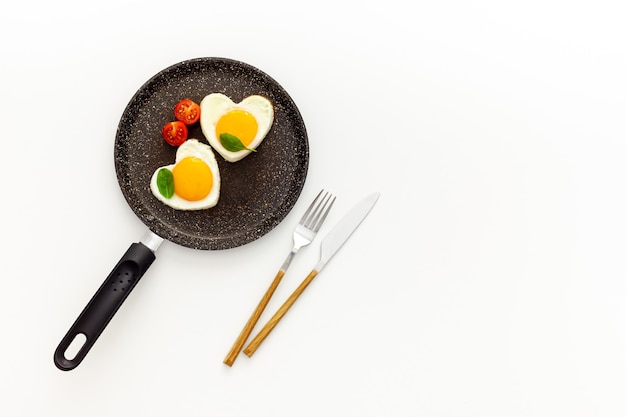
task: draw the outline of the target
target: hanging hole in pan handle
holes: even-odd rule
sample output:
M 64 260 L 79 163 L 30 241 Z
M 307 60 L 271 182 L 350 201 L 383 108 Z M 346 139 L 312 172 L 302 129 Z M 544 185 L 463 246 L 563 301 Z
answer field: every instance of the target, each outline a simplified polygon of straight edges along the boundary
M 102 332 L 152 263 L 156 258 L 154 253 L 163 239 L 149 232 L 140 243 L 133 243 L 126 252 L 89 302 L 61 341 L 54 353 L 54 363 L 60 369 L 66 371 L 76 368 L 83 360 Z

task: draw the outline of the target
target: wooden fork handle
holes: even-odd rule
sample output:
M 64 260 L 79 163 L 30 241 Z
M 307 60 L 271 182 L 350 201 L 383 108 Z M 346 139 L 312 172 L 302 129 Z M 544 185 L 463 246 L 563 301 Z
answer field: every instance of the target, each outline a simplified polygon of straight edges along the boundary
M 285 273 L 285 270 L 281 268 L 268 288 L 252 314 L 233 345 L 230 351 L 224 360 L 224 363 L 229 366 L 232 366 L 248 338 L 263 312 L 276 289 L 280 283 Z
M 318 273 L 314 268 L 296 289 L 261 330 L 244 350 L 244 352 L 247 356 L 251 357 L 265 339 L 304 291 Z

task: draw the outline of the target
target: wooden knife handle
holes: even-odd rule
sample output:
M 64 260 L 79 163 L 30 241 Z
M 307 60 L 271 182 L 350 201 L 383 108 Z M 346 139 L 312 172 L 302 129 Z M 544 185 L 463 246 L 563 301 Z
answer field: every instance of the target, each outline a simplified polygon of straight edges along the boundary
M 304 291 L 318 273 L 314 268 L 296 289 L 261 330 L 244 350 L 244 352 L 247 356 L 251 357 L 265 339 Z

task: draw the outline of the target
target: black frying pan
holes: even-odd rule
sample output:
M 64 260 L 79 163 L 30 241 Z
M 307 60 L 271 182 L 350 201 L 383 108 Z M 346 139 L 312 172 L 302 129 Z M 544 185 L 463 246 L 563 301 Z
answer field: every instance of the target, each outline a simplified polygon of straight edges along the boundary
M 155 259 L 154 253 L 163 239 L 191 248 L 207 250 L 220 250 L 240 246 L 260 238 L 281 222 L 297 201 L 305 181 L 309 155 L 307 134 L 300 112 L 286 91 L 268 75 L 246 63 L 222 58 L 199 58 L 178 63 L 158 73 L 143 85 L 130 101 L 123 114 L 116 135 L 114 152 L 116 173 L 123 195 L 135 213 L 150 228 L 140 243 L 133 243 L 87 305 L 54 352 L 54 363 L 60 370 L 70 370 L 79 365 L 130 292 Z M 176 211 L 158 201 L 151 193 L 149 183 L 153 172 L 159 167 L 173 163 L 176 149 L 163 141 L 160 130 L 166 122 L 174 120 L 173 108 L 180 99 L 189 98 L 199 103 L 203 97 L 212 92 L 222 92 L 238 103 L 247 95 L 257 94 L 267 97 L 274 105 L 275 117 L 270 131 L 256 152 L 235 163 L 227 162 L 216 152 L 221 178 L 221 192 L 218 204 L 211 209 L 198 211 Z M 207 143 L 198 124 L 189 128 L 189 137 Z M 68 358 L 70 346 L 78 352 Z

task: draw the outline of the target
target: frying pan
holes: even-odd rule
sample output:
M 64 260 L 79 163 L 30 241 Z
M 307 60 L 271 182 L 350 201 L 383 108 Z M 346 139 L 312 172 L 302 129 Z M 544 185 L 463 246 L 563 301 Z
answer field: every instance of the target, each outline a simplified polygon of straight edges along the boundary
M 263 236 L 280 223 L 293 207 L 302 190 L 308 169 L 309 153 L 307 134 L 301 114 L 288 93 L 271 77 L 249 64 L 227 58 L 196 58 L 173 65 L 156 74 L 137 91 L 123 112 L 115 137 L 114 159 L 117 178 L 123 195 L 135 214 L 149 229 L 139 242 L 132 244 L 88 303 L 55 350 L 54 363 L 61 370 L 68 371 L 79 365 L 124 301 L 156 258 L 155 252 L 164 239 L 186 247 L 203 250 L 223 250 L 247 244 Z M 208 210 L 190 211 L 175 210 L 158 201 L 151 193 L 149 186 L 151 176 L 157 168 L 174 162 L 176 150 L 161 138 L 161 129 L 165 123 L 174 120 L 173 106 L 181 99 L 189 98 L 199 103 L 203 97 L 214 92 L 221 92 L 237 102 L 252 94 L 266 96 L 274 106 L 274 122 L 258 151 L 235 163 L 227 162 L 216 152 L 221 180 L 220 200 L 216 206 Z M 198 124 L 189 127 L 189 137 L 207 143 Z

